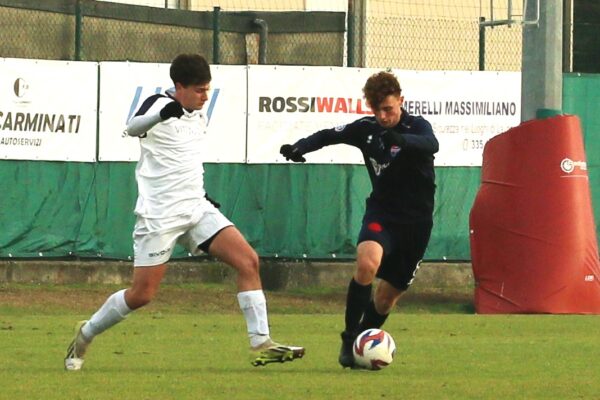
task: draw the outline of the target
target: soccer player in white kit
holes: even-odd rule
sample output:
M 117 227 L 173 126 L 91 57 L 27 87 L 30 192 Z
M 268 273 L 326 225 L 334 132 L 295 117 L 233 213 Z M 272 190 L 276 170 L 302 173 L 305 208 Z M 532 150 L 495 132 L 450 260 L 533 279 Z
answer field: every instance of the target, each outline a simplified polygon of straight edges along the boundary
M 126 127 L 126 134 L 140 138 L 141 154 L 136 169 L 138 196 L 135 209 L 136 221 L 133 233 L 134 247 L 134 269 L 131 287 L 112 294 L 91 318 L 77 323 L 75 336 L 68 348 L 64 362 L 66 370 L 81 370 L 85 353 L 94 337 L 121 321 L 131 312 L 149 303 L 157 292 L 176 242 L 186 247 L 194 254 L 206 252 L 233 267 L 237 272 L 238 301 L 246 321 L 250 345 L 253 355 L 252 364 L 256 366 L 274 362 L 290 361 L 304 356 L 304 348 L 279 344 L 271 340 L 267 315 L 266 301 L 260 280 L 258 256 L 239 231 L 207 198 L 203 185 L 203 160 L 206 153 L 207 116 L 202 109 L 208 98 L 211 78 L 210 67 L 202 56 L 195 54 L 181 54 L 174 59 L 169 72 L 176 91 L 149 96 Z

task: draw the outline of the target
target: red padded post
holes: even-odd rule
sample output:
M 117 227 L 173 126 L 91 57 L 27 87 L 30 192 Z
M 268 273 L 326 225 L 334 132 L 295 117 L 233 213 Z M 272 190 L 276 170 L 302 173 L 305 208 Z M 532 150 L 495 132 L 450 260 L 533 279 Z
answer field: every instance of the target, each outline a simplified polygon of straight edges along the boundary
M 472 264 L 475 281 L 475 307 L 477 312 L 484 314 L 507 313 L 561 313 L 600 314 L 600 266 L 585 154 L 579 119 L 575 116 L 562 115 L 555 117 L 528 121 L 491 139 L 484 148 L 481 185 L 470 213 L 470 236 Z

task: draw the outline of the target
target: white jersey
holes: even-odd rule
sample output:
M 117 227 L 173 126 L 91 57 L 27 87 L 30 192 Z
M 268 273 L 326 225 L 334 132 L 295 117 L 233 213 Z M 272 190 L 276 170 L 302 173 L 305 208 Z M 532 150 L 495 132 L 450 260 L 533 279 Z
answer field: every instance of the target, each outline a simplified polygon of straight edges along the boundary
M 200 206 L 206 203 L 203 181 L 203 162 L 205 151 L 205 140 L 207 132 L 207 118 L 200 109 L 189 112 L 184 109 L 184 115 L 179 118 L 172 118 L 162 121 L 159 111 L 174 98 L 161 95 L 155 95 L 148 98 L 128 124 L 127 130 L 130 135 L 140 136 L 141 155 L 136 168 L 136 178 L 138 186 L 138 195 L 135 211 L 136 215 L 146 218 L 164 218 L 191 214 Z M 140 121 L 151 121 L 150 128 L 141 132 L 139 131 Z

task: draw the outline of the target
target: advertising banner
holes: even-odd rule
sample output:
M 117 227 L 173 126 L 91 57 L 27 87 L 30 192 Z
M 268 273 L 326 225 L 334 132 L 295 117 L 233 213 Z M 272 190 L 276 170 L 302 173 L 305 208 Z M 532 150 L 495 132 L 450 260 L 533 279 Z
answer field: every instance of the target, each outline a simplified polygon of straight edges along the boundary
M 321 129 L 332 128 L 372 114 L 362 95 L 362 88 L 368 77 L 379 70 L 331 67 L 250 66 L 248 73 L 248 149 L 247 162 L 252 163 L 268 163 L 285 162 L 278 154 L 280 146 L 285 143 L 292 143 Z M 440 150 L 436 155 L 436 166 L 480 166 L 483 147 L 490 138 L 520 123 L 520 73 L 514 72 L 415 71 L 394 70 L 402 88 L 405 110 L 411 114 L 421 115 L 431 123 L 440 144 Z M 361 151 L 349 146 L 336 144 L 306 156 L 308 163 L 339 163 L 354 164 L 363 162 Z
M 18 59 L 0 59 L 0 138 L 0 159 L 95 162 L 96 157 L 97 72 L 97 64 L 92 62 L 74 62 Z
M 486 142 L 494 136 L 520 124 L 521 106 L 521 74 L 517 72 L 470 71 L 406 71 L 396 70 L 405 98 L 404 107 L 410 114 L 421 115 L 431 123 L 441 149 L 435 156 L 435 166 L 481 166 L 483 149 Z
M 97 151 L 99 161 L 138 161 L 140 139 L 123 135 L 127 122 L 136 112 L 147 97 L 171 89 L 173 84 L 169 77 L 169 64 L 114 62 L 98 63 L 5 59 L 0 61 L 0 89 L 6 94 L 0 98 L 0 157 L 7 159 L 82 161 L 95 162 Z M 209 101 L 204 107 L 209 121 L 208 162 L 255 163 L 280 163 L 279 149 L 282 144 L 292 143 L 321 129 L 338 127 L 372 114 L 363 97 L 362 89 L 367 77 L 380 70 L 334 67 L 268 66 L 216 66 L 211 67 L 213 76 Z M 425 117 L 432 125 L 441 147 L 435 158 L 436 166 L 480 166 L 484 144 L 493 136 L 520 123 L 520 72 L 419 71 L 393 70 L 401 83 L 405 112 Z M 359 149 L 338 144 L 306 156 L 308 163 L 362 164 L 363 160 Z M 98 76 L 100 84 L 98 97 Z
M 134 115 L 146 98 L 157 93 L 163 93 L 174 86 L 169 76 L 169 64 L 164 64 L 109 62 L 100 62 L 100 104 L 99 127 L 99 161 L 137 161 L 139 157 L 139 138 L 125 136 L 123 133 L 128 120 Z M 208 129 L 209 137 L 206 144 L 210 147 L 208 162 L 245 162 L 246 145 L 246 66 L 211 66 L 212 81 L 209 101 L 204 107 L 209 120 Z

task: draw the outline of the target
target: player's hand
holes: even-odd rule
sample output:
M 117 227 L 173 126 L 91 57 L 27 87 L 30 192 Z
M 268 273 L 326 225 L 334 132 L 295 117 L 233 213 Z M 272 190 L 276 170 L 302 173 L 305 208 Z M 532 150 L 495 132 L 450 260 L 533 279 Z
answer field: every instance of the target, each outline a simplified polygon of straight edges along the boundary
M 173 117 L 176 118 L 180 118 L 184 113 L 183 109 L 180 103 L 176 101 L 172 101 L 164 106 L 162 110 L 160 112 L 160 116 L 162 120 L 166 120 Z
M 289 160 L 296 162 L 305 162 L 306 160 L 298 148 L 294 146 L 289 144 L 284 144 L 286 145 L 282 145 L 280 149 L 280 153 L 286 160 L 291 161 Z
M 385 130 L 382 134 L 382 140 L 387 148 L 391 147 L 393 145 L 399 146 L 400 148 L 404 147 L 406 143 L 406 139 L 399 133 L 393 130 Z

